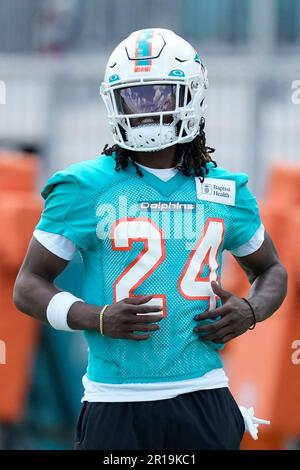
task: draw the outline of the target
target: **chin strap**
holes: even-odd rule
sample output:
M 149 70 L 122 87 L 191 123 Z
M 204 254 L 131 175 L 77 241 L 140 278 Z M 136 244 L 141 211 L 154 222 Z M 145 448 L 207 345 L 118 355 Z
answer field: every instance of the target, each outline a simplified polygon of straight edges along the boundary
M 247 408 L 242 406 L 238 406 L 244 419 L 245 427 L 245 431 L 248 431 L 253 439 L 256 440 L 258 439 L 258 428 L 260 424 L 263 424 L 270 425 L 270 421 L 257 418 L 254 415 L 254 409 L 253 407 Z

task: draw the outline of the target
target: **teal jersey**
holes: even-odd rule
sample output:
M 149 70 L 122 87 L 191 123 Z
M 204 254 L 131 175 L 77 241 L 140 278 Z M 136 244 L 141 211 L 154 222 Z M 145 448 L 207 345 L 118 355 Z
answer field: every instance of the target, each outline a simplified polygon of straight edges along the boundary
M 100 306 L 113 303 L 134 295 L 151 294 L 153 298 L 150 303 L 162 306 L 164 318 L 160 323 L 160 329 L 152 333 L 150 338 L 144 341 L 110 338 L 93 331 L 85 331 L 89 349 L 88 378 L 93 381 L 105 383 L 143 383 L 184 380 L 199 377 L 213 369 L 222 367 L 219 351 L 221 345 L 202 341 L 192 329 L 197 325 L 193 317 L 215 307 L 218 301 L 211 288 L 211 280 L 221 281 L 222 251 L 234 249 L 249 241 L 261 224 L 256 200 L 247 188 L 247 175 L 231 173 L 224 169 L 208 164 L 209 172 L 203 183 L 198 178 L 186 176 L 179 172 L 165 183 L 143 168 L 143 177 L 138 176 L 131 161 L 125 170 L 115 171 L 114 156 L 101 156 L 94 160 L 75 164 L 63 171 L 56 173 L 47 183 L 42 192 L 45 202 L 45 207 L 36 229 L 63 235 L 73 242 L 80 251 L 84 265 L 83 298 L 86 302 Z

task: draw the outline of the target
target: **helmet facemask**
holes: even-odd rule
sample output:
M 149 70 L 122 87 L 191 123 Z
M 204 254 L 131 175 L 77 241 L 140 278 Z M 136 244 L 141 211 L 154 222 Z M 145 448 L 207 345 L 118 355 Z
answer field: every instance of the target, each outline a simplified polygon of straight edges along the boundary
M 207 82 L 202 80 L 200 74 L 184 79 L 144 79 L 113 85 L 102 84 L 101 93 L 108 111 L 109 123 L 112 129 L 114 140 L 120 147 L 135 151 L 157 151 L 178 143 L 184 143 L 192 141 L 199 131 L 200 120 L 206 108 L 204 104 L 205 91 L 207 87 Z

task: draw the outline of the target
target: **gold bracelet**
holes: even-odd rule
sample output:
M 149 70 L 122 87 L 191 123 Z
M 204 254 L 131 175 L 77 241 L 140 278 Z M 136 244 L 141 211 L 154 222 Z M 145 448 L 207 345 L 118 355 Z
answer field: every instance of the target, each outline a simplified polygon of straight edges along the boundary
M 104 335 L 103 329 L 103 325 L 104 313 L 105 311 L 108 306 L 108 304 L 104 306 L 101 310 L 99 315 L 100 323 L 100 333 L 103 337 Z

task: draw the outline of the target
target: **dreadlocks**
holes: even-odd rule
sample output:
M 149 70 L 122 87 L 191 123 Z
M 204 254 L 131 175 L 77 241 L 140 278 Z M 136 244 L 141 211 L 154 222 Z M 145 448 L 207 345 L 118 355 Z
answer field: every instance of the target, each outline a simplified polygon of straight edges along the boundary
M 205 177 L 208 173 L 207 163 L 212 162 L 216 168 L 216 162 L 211 157 L 211 155 L 216 149 L 206 146 L 206 137 L 204 129 L 205 125 L 205 121 L 202 117 L 199 128 L 199 133 L 192 142 L 179 145 L 179 161 L 176 167 L 179 171 L 182 171 L 184 175 L 189 176 L 193 175 L 199 177 L 202 183 Z M 115 152 L 116 156 L 115 159 L 116 163 L 115 170 L 125 169 L 128 165 L 129 157 L 132 161 L 132 162 L 136 169 L 137 174 L 142 178 L 143 174 L 140 168 L 135 161 L 134 156 L 135 152 L 126 150 L 116 145 L 109 147 L 106 144 L 102 152 L 106 155 L 111 155 Z

